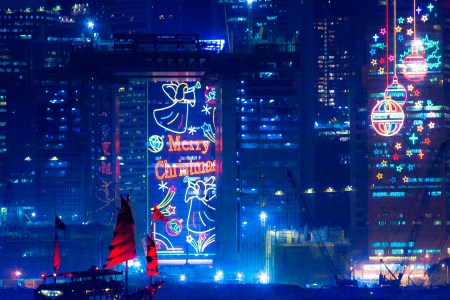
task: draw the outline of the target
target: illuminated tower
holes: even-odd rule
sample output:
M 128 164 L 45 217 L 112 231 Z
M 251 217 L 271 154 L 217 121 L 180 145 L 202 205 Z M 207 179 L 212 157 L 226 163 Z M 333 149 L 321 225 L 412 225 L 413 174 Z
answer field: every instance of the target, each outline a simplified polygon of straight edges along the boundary
M 385 261 L 405 262 L 412 265 L 430 265 L 448 256 L 447 229 L 449 225 L 448 196 L 449 168 L 446 162 L 449 156 L 448 137 L 449 137 L 448 90 L 445 85 L 448 79 L 448 72 L 443 63 L 443 58 L 447 50 L 444 45 L 448 28 L 444 22 L 446 11 L 443 6 L 444 1 L 386 1 L 387 5 L 374 5 L 372 11 L 376 14 L 370 35 L 371 40 L 368 51 L 369 69 L 368 87 L 369 97 L 368 108 L 370 113 L 369 144 L 369 193 L 368 197 L 369 251 L 369 259 L 376 261 L 383 257 Z

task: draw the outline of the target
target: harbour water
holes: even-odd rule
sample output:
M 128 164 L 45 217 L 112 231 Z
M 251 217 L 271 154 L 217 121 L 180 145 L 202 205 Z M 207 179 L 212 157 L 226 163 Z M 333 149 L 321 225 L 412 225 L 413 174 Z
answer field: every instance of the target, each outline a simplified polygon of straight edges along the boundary
M 166 282 L 153 299 L 170 300 L 192 300 L 270 300 L 279 299 L 283 300 L 306 299 L 394 299 L 398 300 L 407 299 L 449 299 L 450 291 L 450 287 L 444 286 L 440 286 L 424 288 L 412 288 L 408 287 L 392 288 L 329 288 L 307 289 L 294 285 L 272 284 L 231 284 L 209 283 L 178 283 Z M 33 289 L 19 288 L 0 288 L 0 299 L 5 300 L 34 300 Z M 129 287 L 130 294 L 138 288 L 131 286 Z

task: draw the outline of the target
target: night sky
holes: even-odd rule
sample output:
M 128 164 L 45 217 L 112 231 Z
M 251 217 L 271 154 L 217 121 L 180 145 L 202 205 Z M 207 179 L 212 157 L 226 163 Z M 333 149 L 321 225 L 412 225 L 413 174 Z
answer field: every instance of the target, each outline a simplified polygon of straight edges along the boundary
M 7 8 L 24 7 L 28 7 L 45 6 L 45 0 L 1 0 L 0 3 L 0 8 Z

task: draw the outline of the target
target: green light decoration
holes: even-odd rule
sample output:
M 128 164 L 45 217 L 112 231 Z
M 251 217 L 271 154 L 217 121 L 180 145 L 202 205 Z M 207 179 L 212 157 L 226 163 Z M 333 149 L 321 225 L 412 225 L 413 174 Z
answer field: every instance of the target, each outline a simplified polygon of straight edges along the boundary
M 441 66 L 442 62 L 441 61 L 441 55 L 438 55 L 438 51 L 440 50 L 439 45 L 439 41 L 434 41 L 429 39 L 427 34 L 424 39 L 422 41 L 423 49 L 427 55 L 426 60 L 428 64 L 428 68 L 429 70 L 436 69 Z M 403 63 L 405 57 L 410 54 L 412 53 L 412 49 L 408 49 L 400 55 L 399 62 Z

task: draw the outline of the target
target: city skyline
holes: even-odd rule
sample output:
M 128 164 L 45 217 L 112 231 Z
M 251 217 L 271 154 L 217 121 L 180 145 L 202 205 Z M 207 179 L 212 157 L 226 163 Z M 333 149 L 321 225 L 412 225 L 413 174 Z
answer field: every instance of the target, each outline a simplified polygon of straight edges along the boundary
M 333 246 L 334 261 L 346 272 L 354 261 L 365 261 L 366 276 L 376 276 L 379 257 L 398 265 L 406 256 L 442 258 L 446 247 L 434 233 L 446 233 L 448 188 L 445 141 L 447 134 L 447 72 L 443 64 L 446 25 L 444 3 L 417 1 L 413 16 L 410 1 L 356 3 L 347 11 L 339 1 L 275 1 L 171 1 L 166 5 L 150 1 L 94 1 L 73 5 L 68 1 L 46 1 L 31 8 L 19 2 L 4 2 L 0 11 L 0 79 L 0 152 L 1 224 L 50 224 L 55 210 L 67 224 L 76 226 L 88 223 L 113 224 L 120 195 L 130 194 L 135 212 L 137 240 L 150 231 L 151 210 L 155 204 L 170 221 L 169 225 L 157 224 L 154 228 L 163 263 L 180 264 L 189 258 L 197 264 L 244 271 L 254 277 L 263 273 L 272 281 L 305 280 L 284 264 L 287 244 L 295 244 L 289 262 L 299 266 L 305 253 L 301 245 L 321 250 L 320 235 Z M 412 234 L 420 228 L 429 236 L 422 241 Z M 340 257 L 341 252 L 353 258 L 351 264 Z M 422 69 L 414 74 L 415 63 L 422 62 Z M 394 125 L 385 120 L 398 117 Z M 421 227 L 423 219 L 432 223 Z M 431 164 L 440 164 L 436 171 Z

